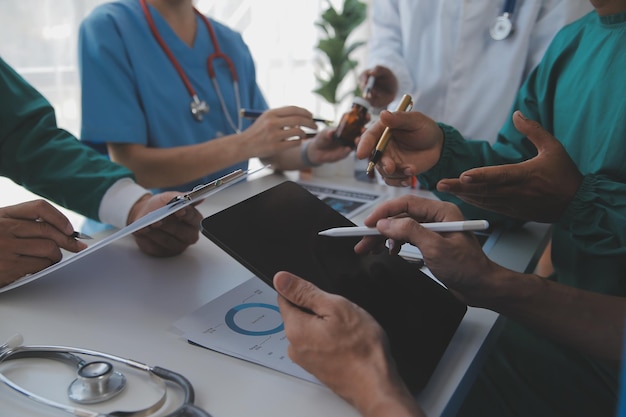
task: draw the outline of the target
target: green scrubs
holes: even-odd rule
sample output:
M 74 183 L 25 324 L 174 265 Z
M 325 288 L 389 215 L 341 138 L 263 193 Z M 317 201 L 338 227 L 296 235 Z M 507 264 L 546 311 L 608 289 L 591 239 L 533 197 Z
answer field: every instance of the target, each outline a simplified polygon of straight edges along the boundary
M 46 99 L 13 70 L 10 66 L 0 59 L 0 175 L 7 177 L 31 191 L 56 203 L 90 218 L 99 218 L 98 211 L 102 197 L 112 184 L 123 178 L 132 177 L 132 173 L 125 168 L 111 162 L 106 158 L 84 145 L 69 133 L 57 127 L 53 109 Z
M 552 257 L 555 273 L 550 279 L 581 289 L 626 297 L 626 13 L 600 17 L 594 11 L 561 30 L 552 43 L 541 62 L 521 88 L 513 107 L 541 125 L 559 139 L 584 176 L 582 185 L 559 222 L 553 226 Z M 601 361 L 566 348 L 517 324 L 509 322 L 461 410 L 460 416 L 502 417 L 509 416 L 615 416 L 619 365 Z M 497 143 L 490 147 L 485 143 L 465 141 L 459 132 L 441 123 L 445 136 L 444 148 L 439 164 L 419 177 L 422 184 L 433 189 L 439 179 L 455 177 L 467 169 L 479 166 L 521 162 L 537 155 L 534 146 L 509 122 L 501 129 Z M 468 217 L 477 217 L 477 208 L 472 208 Z

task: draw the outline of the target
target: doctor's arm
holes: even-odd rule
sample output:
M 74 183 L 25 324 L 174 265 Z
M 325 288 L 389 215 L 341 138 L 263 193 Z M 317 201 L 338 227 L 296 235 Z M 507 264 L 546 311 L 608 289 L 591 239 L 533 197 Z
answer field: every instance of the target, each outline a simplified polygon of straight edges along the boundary
M 252 125 L 239 134 L 235 134 L 218 138 L 207 138 L 207 141 L 192 145 L 158 148 L 151 147 L 141 144 L 107 143 L 111 159 L 129 168 L 135 175 L 139 184 L 147 188 L 160 188 L 173 187 L 193 181 L 254 157 L 272 161 L 275 156 L 292 148 L 299 148 L 300 140 L 289 140 L 293 138 L 304 138 L 307 134 L 301 129 L 302 125 L 315 130 L 316 126 L 311 114 L 306 110 L 293 105 L 265 111 Z
M 462 173 L 458 178 L 440 180 L 436 190 L 453 194 L 472 205 L 520 219 L 551 223 L 558 222 L 574 198 L 583 181 L 583 176 L 560 142 L 544 129 L 539 123 L 527 119 L 519 110 L 513 114 L 513 122 L 516 129 L 526 137 L 537 148 L 537 155 L 530 159 L 519 163 L 471 169 Z
M 393 251 L 399 250 L 399 243 L 408 242 L 419 248 L 430 271 L 461 299 L 469 305 L 492 310 L 504 315 L 575 349 L 598 357 L 614 361 L 620 361 L 626 310 L 626 298 L 606 295 L 582 290 L 555 282 L 532 274 L 516 273 L 493 262 L 486 256 L 474 235 L 470 233 L 452 233 L 438 234 L 420 226 L 418 222 L 432 222 L 462 220 L 463 216 L 455 204 L 425 199 L 409 195 L 380 204 L 364 221 L 365 225 L 377 228 L 385 236 L 393 240 Z M 366 253 L 380 247 L 380 239 L 368 237 L 360 241 L 354 250 L 358 253 Z
M 271 164 L 276 170 L 297 170 L 311 167 L 338 161 L 348 156 L 352 151 L 351 147 L 343 146 L 334 141 L 332 137 L 334 129 L 324 129 L 316 134 L 313 138 L 307 139 L 301 142 L 300 146 L 291 148 L 275 155 L 270 158 L 263 158 L 262 162 Z
M 146 197 L 148 192 L 134 183 L 131 171 L 116 164 L 84 145 L 66 131 L 57 127 L 53 109 L 43 96 L 0 59 L 0 155 L 0 173 L 33 192 L 58 204 L 88 217 L 104 220 L 101 215 L 109 216 L 106 221 L 119 216 L 118 221 L 109 222 L 120 227 L 171 199 L 173 195 Z M 25 271 L 34 272 L 60 259 L 59 247 L 74 252 L 84 248 L 84 244 L 70 237 L 74 229 L 67 219 L 50 204 L 40 200 L 3 209 L 0 218 L 0 233 L 6 248 L 0 269 L 13 271 L 8 275 L 3 275 L 2 284 L 15 279 Z M 161 225 L 154 225 L 138 243 L 142 250 L 153 255 L 164 256 L 179 253 L 199 238 L 198 226 L 201 214 L 190 207 L 186 212 L 165 220 Z M 176 229 L 177 240 L 158 239 L 157 234 Z M 129 198 L 117 199 L 114 191 L 133 189 L 130 193 L 121 193 Z M 194 224 L 195 230 L 190 234 L 190 223 Z M 151 243 L 155 241 L 162 242 L 157 246 Z M 105 205 L 110 208 L 102 210 Z

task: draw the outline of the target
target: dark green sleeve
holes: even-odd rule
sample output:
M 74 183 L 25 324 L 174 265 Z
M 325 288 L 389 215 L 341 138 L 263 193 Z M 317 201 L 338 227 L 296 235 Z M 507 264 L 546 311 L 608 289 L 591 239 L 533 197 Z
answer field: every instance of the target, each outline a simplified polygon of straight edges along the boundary
M 7 177 L 35 193 L 69 209 L 91 218 L 98 219 L 99 204 L 104 194 L 112 184 L 123 178 L 133 176 L 130 171 L 112 162 L 83 144 L 68 132 L 57 127 L 54 110 L 44 97 L 31 86 L 0 58 L 0 175 Z

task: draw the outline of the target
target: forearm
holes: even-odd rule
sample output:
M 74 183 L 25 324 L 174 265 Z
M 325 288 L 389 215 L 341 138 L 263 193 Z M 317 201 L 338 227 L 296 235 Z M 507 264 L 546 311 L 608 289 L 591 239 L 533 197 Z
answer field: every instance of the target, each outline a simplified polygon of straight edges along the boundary
M 620 361 L 626 308 L 626 299 L 619 297 L 585 291 L 557 283 L 535 275 L 517 273 L 501 268 L 493 280 L 490 288 L 480 290 L 480 295 L 470 302 L 474 305 L 493 310 L 504 315 L 572 348 L 597 357 L 616 361 Z
M 283 151 L 267 158 L 261 158 L 261 161 L 265 164 L 271 164 L 274 169 L 285 171 L 302 169 L 307 167 L 302 158 L 302 146 L 305 146 L 303 141 L 300 146 L 296 146 Z
M 147 188 L 160 188 L 173 187 L 193 181 L 248 159 L 251 157 L 240 135 L 231 135 L 194 145 L 166 148 L 152 148 L 141 145 L 121 144 L 109 144 L 109 151 L 113 160 L 127 167 L 134 172 L 138 183 Z
M 362 417 L 381 417 L 385 416 L 404 417 L 425 417 L 426 415 L 421 409 L 416 401 L 410 393 L 404 389 L 399 389 L 398 391 L 392 392 L 384 392 L 374 395 L 375 401 L 367 407 L 357 407 Z

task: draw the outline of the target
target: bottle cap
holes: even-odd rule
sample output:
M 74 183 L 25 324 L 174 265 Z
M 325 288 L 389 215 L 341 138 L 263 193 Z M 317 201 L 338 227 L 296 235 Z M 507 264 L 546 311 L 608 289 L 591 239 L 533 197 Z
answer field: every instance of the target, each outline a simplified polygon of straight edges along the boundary
M 352 102 L 353 105 L 356 104 L 361 106 L 365 108 L 369 111 L 370 111 L 371 107 L 370 103 L 365 99 L 361 97 L 354 97 L 354 98 Z

